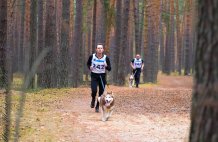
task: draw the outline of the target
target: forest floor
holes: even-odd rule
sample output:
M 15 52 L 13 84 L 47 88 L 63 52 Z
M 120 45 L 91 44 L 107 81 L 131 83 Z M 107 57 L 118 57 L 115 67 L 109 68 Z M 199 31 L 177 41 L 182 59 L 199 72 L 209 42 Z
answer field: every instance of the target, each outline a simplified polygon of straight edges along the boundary
M 158 78 L 158 84 L 140 84 L 139 88 L 120 87 L 111 85 L 108 89 L 114 92 L 115 98 L 115 110 L 108 122 L 101 122 L 101 113 L 96 113 L 90 106 L 90 102 L 91 98 L 90 93 L 91 91 L 89 87 L 57 89 L 48 89 L 27 93 L 24 114 L 21 125 L 20 141 L 25 142 L 107 142 L 187 142 L 190 123 L 190 112 L 192 88 L 193 82 L 191 76 L 170 76 L 160 75 Z M 13 107 L 12 116 L 14 121 L 17 105 L 16 100 L 18 100 L 17 91 L 13 91 Z M 3 106 L 3 98 L 0 94 L 0 105 Z M 14 122 L 11 126 L 14 127 Z

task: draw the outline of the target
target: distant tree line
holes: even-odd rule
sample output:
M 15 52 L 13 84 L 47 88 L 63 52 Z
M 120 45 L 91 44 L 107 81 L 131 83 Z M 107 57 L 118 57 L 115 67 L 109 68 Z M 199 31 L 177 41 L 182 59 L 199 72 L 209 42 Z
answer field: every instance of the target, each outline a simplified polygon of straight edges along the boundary
M 109 75 L 109 82 L 118 85 L 125 85 L 126 78 L 131 71 L 129 64 L 131 59 L 138 53 L 141 54 L 145 62 L 145 68 L 143 72 L 143 82 L 157 82 L 157 75 L 159 71 L 167 74 L 176 73 L 180 75 L 190 75 L 193 71 L 193 62 L 194 46 L 193 42 L 196 36 L 194 28 L 196 13 L 194 0 L 122 0 L 31 0 L 10 0 L 4 3 L 8 7 L 6 16 L 1 13 L 1 33 L 7 33 L 7 38 L 1 38 L 0 83 L 1 87 L 4 83 L 4 78 L 5 70 L 4 63 L 8 65 L 10 70 L 8 79 L 13 80 L 13 73 L 20 72 L 26 77 L 32 68 L 34 63 L 41 58 L 43 58 L 40 64 L 36 69 L 35 74 L 30 83 L 28 88 L 32 88 L 36 85 L 43 88 L 64 87 L 77 87 L 89 80 L 89 72 L 86 63 L 88 56 L 94 52 L 97 43 L 103 43 L 105 47 L 105 53 L 112 59 L 112 71 Z M 43 57 L 38 56 L 46 49 L 50 51 Z M 6 25 L 3 24 L 5 17 L 7 21 Z

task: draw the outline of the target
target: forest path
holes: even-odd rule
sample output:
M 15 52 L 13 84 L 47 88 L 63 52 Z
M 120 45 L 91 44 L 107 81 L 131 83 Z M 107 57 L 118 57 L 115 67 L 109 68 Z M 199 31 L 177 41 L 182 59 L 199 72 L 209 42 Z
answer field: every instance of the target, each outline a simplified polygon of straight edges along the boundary
M 22 138 L 22 141 L 47 141 L 70 142 L 150 142 L 184 142 L 188 136 L 190 121 L 190 111 L 192 87 L 192 77 L 161 76 L 157 85 L 146 85 L 140 84 L 140 88 L 132 88 L 126 87 L 110 86 L 109 90 L 113 91 L 115 95 L 115 110 L 108 122 L 101 122 L 101 113 L 96 113 L 90 106 L 90 88 L 86 87 L 68 90 L 63 97 L 57 99 L 49 103 L 43 104 L 43 107 L 47 105 L 49 110 L 44 112 L 39 116 L 35 116 L 36 122 L 31 124 L 31 128 L 35 130 L 32 134 Z
M 71 141 L 96 142 L 100 141 L 117 142 L 125 142 L 129 141 L 136 142 L 184 142 L 188 135 L 190 120 L 189 121 L 190 110 L 191 90 L 192 82 L 191 77 L 162 76 L 158 79 L 160 80 L 157 86 L 143 86 L 139 88 L 134 88 L 110 86 L 109 90 L 114 91 L 116 103 L 116 108 L 108 122 L 101 122 L 101 113 L 95 113 L 93 109 L 90 108 L 90 88 L 83 88 L 76 94 L 73 93 L 73 99 L 69 96 L 64 102 L 62 109 L 57 110 L 63 117 L 63 129 L 59 137 L 59 141 Z

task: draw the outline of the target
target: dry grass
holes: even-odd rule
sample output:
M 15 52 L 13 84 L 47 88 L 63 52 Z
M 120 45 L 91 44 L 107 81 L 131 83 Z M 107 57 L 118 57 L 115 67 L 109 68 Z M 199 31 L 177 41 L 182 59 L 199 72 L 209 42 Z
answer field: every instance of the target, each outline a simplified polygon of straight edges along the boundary
M 157 140 L 172 141 L 179 141 L 183 142 L 187 138 L 189 125 L 189 117 L 192 86 L 192 77 L 163 76 L 159 76 L 158 84 L 140 84 L 140 89 L 124 87 L 110 86 L 109 90 L 111 90 L 115 93 L 116 105 L 116 109 L 111 120 L 106 123 L 101 123 L 99 114 L 93 112 L 95 111 L 89 108 L 90 98 L 90 87 L 84 86 L 76 89 L 74 88 L 50 89 L 36 90 L 29 90 L 27 94 L 23 117 L 22 118 L 20 136 L 20 141 L 30 142 L 35 141 L 39 142 L 60 141 L 89 141 L 90 139 L 98 141 L 100 137 L 106 140 L 110 140 L 106 134 L 110 130 L 110 137 L 112 141 L 128 141 L 124 139 L 140 141 L 147 140 L 155 141 Z M 14 121 L 16 112 L 18 105 L 19 96 L 20 92 L 14 90 L 12 93 L 12 135 L 14 132 Z M 4 95 L 0 94 L 0 115 L 3 111 L 3 103 Z M 2 133 L 2 120 L 0 123 L 0 133 Z M 15 81 L 19 84 L 21 77 Z

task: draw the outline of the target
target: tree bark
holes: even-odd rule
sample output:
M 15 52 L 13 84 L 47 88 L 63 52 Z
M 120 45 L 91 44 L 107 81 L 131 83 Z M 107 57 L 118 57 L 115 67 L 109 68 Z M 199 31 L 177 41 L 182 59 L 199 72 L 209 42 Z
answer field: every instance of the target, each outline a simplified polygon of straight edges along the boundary
M 198 0 L 198 8 L 199 18 L 197 26 L 197 37 L 195 63 L 195 74 L 194 78 L 195 78 L 194 90 L 192 99 L 191 122 L 191 126 L 189 140 L 191 142 L 217 142 L 218 140 L 218 92 L 217 88 L 218 84 L 218 62 L 217 58 L 218 52 L 218 33 L 217 29 L 218 23 L 217 17 L 218 15 L 218 4 L 216 0 Z
M 43 20 L 44 15 L 43 0 L 38 0 L 38 12 L 37 10 L 38 14 L 38 26 L 37 31 L 38 29 L 38 36 L 37 34 L 38 38 L 37 37 L 38 41 L 38 53 L 41 53 L 44 47 L 45 43 L 44 38 L 45 38 L 45 34 L 43 21 L 44 19 Z M 42 84 L 43 83 L 43 79 L 42 76 L 43 78 L 42 71 L 44 70 L 43 66 L 44 68 L 43 64 L 45 63 L 41 63 L 40 66 L 37 71 L 38 75 L 38 84 Z
M 97 29 L 96 38 L 96 44 L 101 43 L 104 45 L 105 45 L 105 41 L 106 29 L 106 14 L 104 8 L 104 0 L 97 0 L 97 9 L 96 13 L 97 11 L 96 16 L 97 16 L 96 19 L 97 23 L 96 24 L 96 31 Z
M 149 15 L 148 11 L 149 13 L 149 9 L 148 4 L 150 3 L 146 0 L 144 4 L 145 4 L 145 9 L 144 14 L 145 12 L 144 17 L 144 51 L 143 49 L 144 53 L 144 64 L 147 65 L 148 63 L 148 59 L 147 61 L 148 57 L 148 21 Z M 145 67 L 143 71 L 144 75 L 143 78 L 144 82 L 147 82 L 148 80 L 149 75 L 148 72 L 148 66 L 145 66 Z
M 122 30 L 121 34 L 122 38 L 121 51 L 123 52 L 120 52 L 119 64 L 118 75 L 119 76 L 118 80 L 118 84 L 120 85 L 124 85 L 125 83 L 125 65 L 126 67 L 125 62 L 125 50 L 128 46 L 128 38 L 127 34 L 128 32 L 128 28 L 129 12 L 130 2 L 129 0 L 125 0 L 123 11 L 123 15 L 124 13 L 122 20 Z
M 60 87 L 67 87 L 68 83 L 68 55 L 69 41 L 70 35 L 69 37 L 70 17 L 70 0 L 63 0 L 62 3 L 62 18 L 61 35 L 61 39 L 60 56 L 60 66 L 58 74 L 59 74 L 60 80 Z
M 12 72 L 11 67 L 11 62 L 10 47 L 7 47 L 7 8 L 7 0 L 1 0 L 0 3 L 0 89 L 4 88 L 6 89 L 5 96 L 5 105 L 4 109 L 5 111 L 4 124 L 5 122 L 3 136 L 5 142 L 8 142 L 10 138 L 11 116 L 11 95 L 10 93 L 11 77 Z
M 118 0 L 116 2 L 116 17 L 115 21 L 116 25 L 115 30 L 115 48 L 113 54 L 113 58 L 114 62 L 113 60 L 112 65 L 114 67 L 113 72 L 113 81 L 114 83 L 118 83 L 118 64 L 115 63 L 115 59 L 117 61 L 119 61 L 120 56 L 119 58 L 121 43 L 121 30 L 122 26 L 121 25 L 122 9 L 122 1 Z
M 42 87 L 47 88 L 55 87 L 56 82 L 52 79 L 56 79 L 56 72 L 55 68 L 56 60 L 56 56 L 54 56 L 56 51 L 55 47 L 56 47 L 56 26 L 55 6 L 55 1 L 53 0 L 48 0 L 46 3 L 46 17 L 45 34 L 45 47 L 51 49 L 44 59 L 43 76 L 43 81 L 41 85 Z
M 95 52 L 96 44 L 96 18 L 97 4 L 97 0 L 94 0 L 93 15 L 93 21 L 92 36 L 92 52 Z
M 37 41 L 37 0 L 31 0 L 31 6 L 30 25 L 30 53 L 29 52 L 30 56 L 29 67 L 29 73 L 32 66 L 35 61 L 36 61 L 38 52 Z M 34 86 L 34 83 L 36 79 L 35 76 L 32 80 L 31 78 L 31 82 L 29 86 L 31 88 L 37 87 L 38 86 Z
M 180 30 L 181 28 L 179 12 L 179 0 L 176 0 L 176 32 L 177 36 L 176 34 L 177 38 L 177 70 L 180 76 L 181 74 L 181 69 L 182 71 L 181 62 L 182 51 L 181 48 L 182 50 L 181 43 L 181 34 Z
M 175 46 L 174 42 L 175 36 L 175 28 L 174 24 L 175 26 L 174 13 L 175 15 L 174 10 L 175 12 L 174 7 L 174 0 L 171 0 L 170 3 L 170 47 L 169 45 L 170 51 L 170 60 L 169 58 L 170 66 L 170 73 L 175 71 L 175 49 L 174 44 Z
M 24 49 L 24 69 L 25 81 L 28 75 L 29 70 L 30 72 L 30 66 L 31 66 L 30 62 L 31 54 L 30 55 L 31 51 L 30 34 L 30 22 L 31 10 L 30 8 L 31 4 L 31 0 L 26 0 L 25 3 L 25 17 L 24 21 L 25 19 L 24 26 L 24 38 L 23 42 L 25 43 L 23 43 Z
M 140 40 L 139 33 L 139 0 L 135 0 L 133 1 L 134 7 L 134 17 L 135 31 L 135 42 L 136 54 L 141 54 Z
M 110 54 L 109 50 L 110 52 L 109 48 L 110 44 L 110 38 L 112 26 L 113 22 L 114 14 L 113 10 L 114 12 L 115 0 L 111 0 L 113 1 L 110 1 L 110 6 L 107 12 L 107 16 L 106 23 L 107 27 L 106 25 L 106 33 L 105 46 L 105 50 L 104 50 L 107 56 L 108 55 Z
M 187 75 L 191 74 L 190 73 L 191 68 L 190 65 L 191 64 L 190 61 L 191 47 L 190 40 L 191 42 L 190 29 L 191 28 L 190 25 L 191 27 L 190 23 L 191 19 L 190 18 L 190 9 L 191 5 L 190 4 L 190 0 L 186 0 L 186 16 L 185 31 L 185 48 L 184 50 L 185 58 L 184 62 L 185 68 L 184 74 Z
M 83 1 L 81 0 L 76 0 L 76 9 L 75 26 L 75 30 L 73 42 L 73 51 L 75 52 L 71 54 L 76 56 L 73 57 L 74 62 L 75 60 L 74 64 L 71 64 L 71 65 L 73 72 L 73 76 L 71 82 L 72 87 L 78 87 L 81 83 L 82 80 L 81 79 L 83 75 L 83 67 L 82 62 L 83 64 L 82 52 L 83 48 L 82 50 L 82 25 L 81 27 L 82 23 L 83 16 L 82 13 L 83 9 L 82 5 Z

